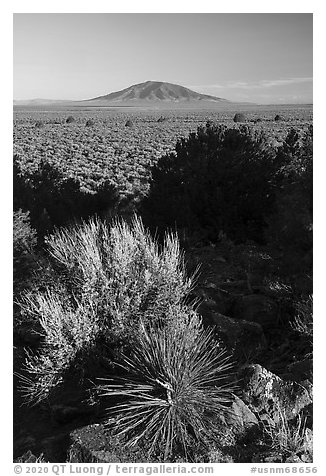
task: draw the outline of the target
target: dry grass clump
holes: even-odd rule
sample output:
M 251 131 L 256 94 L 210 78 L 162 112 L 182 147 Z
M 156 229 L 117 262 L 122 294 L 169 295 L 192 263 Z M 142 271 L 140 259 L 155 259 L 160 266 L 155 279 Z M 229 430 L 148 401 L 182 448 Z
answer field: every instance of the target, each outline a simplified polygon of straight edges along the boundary
M 297 312 L 293 326 L 292 325 L 293 329 L 302 334 L 308 337 L 312 340 L 313 336 L 313 296 L 309 295 L 307 299 L 302 300 L 296 304 L 296 310 Z
M 306 422 L 299 414 L 295 421 L 288 421 L 285 416 L 284 412 L 280 411 L 278 423 L 274 425 L 265 426 L 265 431 L 271 442 L 271 449 L 287 457 L 297 455 L 307 451 L 307 441 Z

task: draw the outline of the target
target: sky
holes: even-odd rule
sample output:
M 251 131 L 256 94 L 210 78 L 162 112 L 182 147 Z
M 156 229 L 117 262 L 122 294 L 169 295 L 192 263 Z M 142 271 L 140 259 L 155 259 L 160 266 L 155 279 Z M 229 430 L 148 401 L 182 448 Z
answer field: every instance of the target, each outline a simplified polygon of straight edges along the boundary
M 88 99 L 122 89 L 132 85 L 150 80 L 163 81 L 182 85 L 201 93 L 213 95 L 233 101 L 247 101 L 263 104 L 296 103 L 312 103 L 313 47 L 313 15 L 308 13 L 259 13 L 253 14 L 191 13 L 151 14 L 135 13 L 125 14 L 103 13 L 96 14 L 80 13 L 15 13 L 13 17 L 13 55 L 14 99 Z

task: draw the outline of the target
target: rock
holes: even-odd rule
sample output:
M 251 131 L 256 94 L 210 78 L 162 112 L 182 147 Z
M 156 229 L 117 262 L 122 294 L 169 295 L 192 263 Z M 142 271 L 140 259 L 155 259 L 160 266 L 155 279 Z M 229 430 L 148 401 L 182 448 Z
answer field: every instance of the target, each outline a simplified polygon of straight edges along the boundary
M 216 330 L 223 340 L 224 343 L 229 350 L 233 352 L 236 358 L 246 357 L 255 354 L 266 347 L 266 340 L 261 326 L 257 323 L 237 320 L 212 311 L 211 316 L 210 324 L 215 326 Z
M 201 287 L 193 291 L 193 295 L 201 300 L 201 302 L 198 308 L 198 312 L 205 318 L 207 315 L 208 319 L 211 311 L 214 311 L 223 314 L 228 314 L 232 306 L 233 299 L 227 291 L 220 290 L 215 286 L 209 282 L 205 288 Z
M 35 437 L 25 432 L 24 432 L 18 437 L 16 437 L 15 442 L 14 452 L 16 455 L 19 454 L 23 453 L 26 449 L 27 448 L 32 448 L 36 445 L 36 441 Z
M 304 408 L 312 403 L 312 385 L 307 381 L 298 384 L 295 382 L 288 382 L 284 381 L 279 377 L 257 364 L 251 364 L 243 367 L 240 372 L 239 377 L 242 385 L 243 393 L 243 400 L 249 407 L 253 411 L 259 415 L 260 419 L 270 423 L 278 424 L 280 411 L 282 411 L 287 420 L 291 420 Z
M 233 308 L 232 317 L 260 324 L 264 330 L 275 327 L 277 327 L 279 315 L 277 303 L 271 298 L 262 294 L 250 294 L 236 299 Z
M 251 463 L 282 463 L 283 461 L 283 456 L 281 453 L 274 451 L 265 451 L 261 450 L 257 453 L 256 453 L 252 456 Z
M 104 424 L 94 424 L 77 429 L 70 434 L 70 439 L 72 444 L 69 451 L 70 457 L 70 462 L 81 462 L 79 461 L 88 462 L 109 462 L 101 455 L 110 444 L 109 438 L 105 430 Z M 82 454 L 82 460 L 80 457 Z
M 70 437 L 71 445 L 69 450 L 70 460 L 71 463 L 77 462 L 106 463 L 119 462 L 130 463 L 149 462 L 139 446 L 133 450 L 127 450 L 119 445 L 107 429 L 104 424 L 94 424 L 80 428 L 79 428 L 70 433 Z
M 93 413 L 93 409 L 85 406 L 81 407 L 70 406 L 66 405 L 57 404 L 52 406 L 51 411 L 52 409 L 52 415 L 55 421 L 59 423 L 64 424 L 76 419 L 87 414 Z
M 312 455 L 305 453 L 303 454 L 302 454 L 300 458 L 301 460 L 301 462 L 308 463 L 312 463 L 313 461 L 313 455 L 311 454 Z
M 285 463 L 301 463 L 302 461 L 298 455 L 292 455 L 288 457 L 285 461 Z
M 304 359 L 304 360 L 290 364 L 288 367 L 288 370 L 292 376 L 294 381 L 300 382 L 300 381 L 308 379 L 308 380 L 312 381 L 313 375 L 313 360 L 311 359 Z
M 256 417 L 253 413 L 248 407 L 239 397 L 235 397 L 235 399 L 232 405 L 230 413 L 226 415 L 225 420 L 226 424 L 232 427 L 233 433 L 237 436 L 244 436 L 248 431 L 258 428 L 259 423 Z
M 281 454 L 275 453 L 274 453 L 267 456 L 265 456 L 262 461 L 266 463 L 281 463 L 283 462 L 283 458 Z

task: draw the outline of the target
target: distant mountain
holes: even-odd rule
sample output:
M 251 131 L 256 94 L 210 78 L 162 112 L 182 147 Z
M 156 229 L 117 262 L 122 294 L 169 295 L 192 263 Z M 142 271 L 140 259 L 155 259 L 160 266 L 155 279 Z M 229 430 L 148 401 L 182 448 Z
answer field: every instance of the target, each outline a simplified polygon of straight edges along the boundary
M 220 110 L 225 109 L 232 109 L 251 103 L 235 103 L 219 97 L 199 93 L 185 87 L 167 82 L 151 81 L 146 82 L 133 85 L 125 89 L 90 99 L 82 100 L 64 100 L 42 99 L 20 100 L 14 100 L 14 107 L 34 107 L 38 109 L 44 106 L 51 108 L 73 107 L 84 108 L 100 107 L 121 108 L 160 109 L 216 109 Z
M 148 102 L 171 102 L 175 103 L 182 102 L 195 102 L 202 101 L 206 102 L 225 103 L 230 102 L 225 99 L 213 96 L 201 94 L 182 86 L 165 82 L 151 81 L 146 82 L 133 85 L 125 89 L 102 96 L 87 100 L 87 102 L 92 102 L 96 101 L 103 102 L 103 101 L 113 103 L 119 102 L 145 104 Z
M 23 100 L 14 100 L 13 103 L 14 106 L 28 106 L 49 105 L 70 103 L 72 101 L 68 100 L 63 100 L 47 99 L 35 98 L 37 99 Z

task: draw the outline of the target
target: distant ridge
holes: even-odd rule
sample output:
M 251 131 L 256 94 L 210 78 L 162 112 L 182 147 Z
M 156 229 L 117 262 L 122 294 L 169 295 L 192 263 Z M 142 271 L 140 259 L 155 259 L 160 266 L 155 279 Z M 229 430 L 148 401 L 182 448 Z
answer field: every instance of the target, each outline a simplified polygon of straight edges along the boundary
M 70 100 L 65 100 L 47 99 L 35 98 L 37 99 L 23 100 L 13 100 L 13 105 L 16 106 L 42 106 L 61 105 L 70 104 L 73 102 Z
M 201 94 L 182 86 L 166 82 L 150 81 L 146 81 L 146 82 L 133 85 L 122 90 L 87 100 L 87 102 L 99 101 L 116 102 L 152 102 L 182 102 L 199 101 L 223 103 L 230 102 L 225 99 L 209 95 Z

